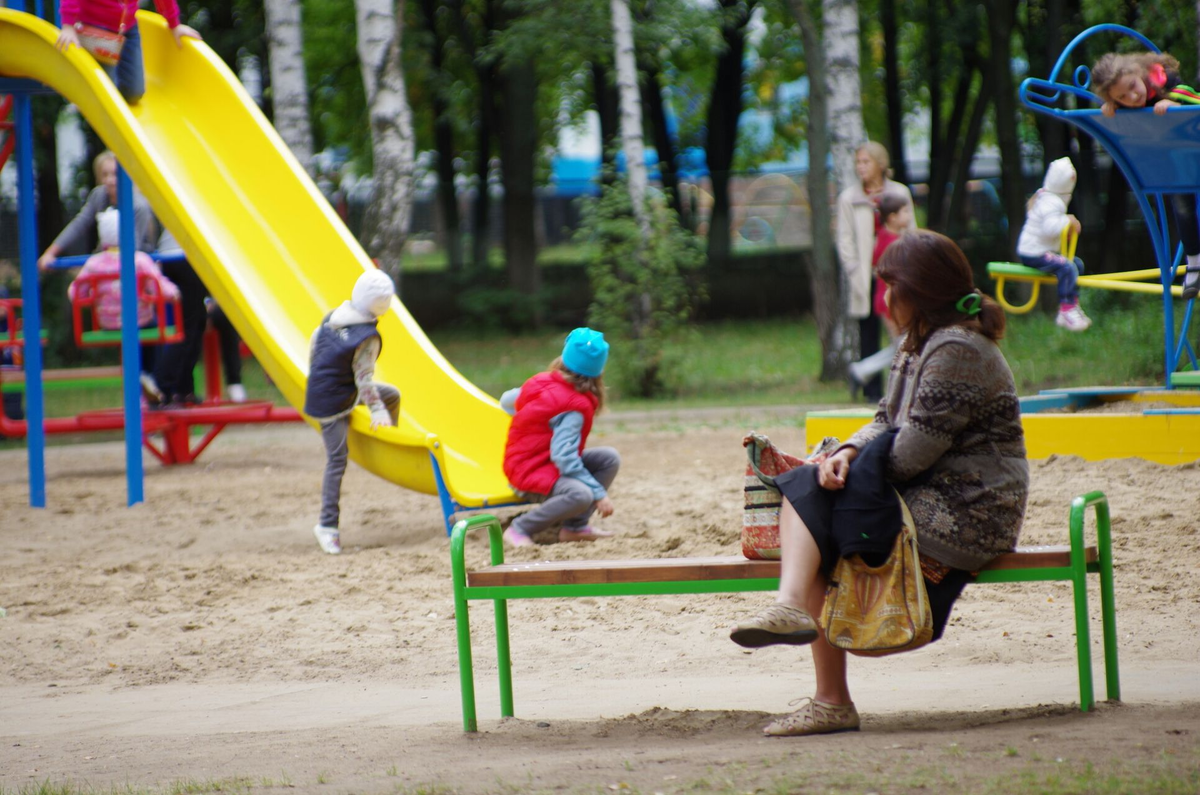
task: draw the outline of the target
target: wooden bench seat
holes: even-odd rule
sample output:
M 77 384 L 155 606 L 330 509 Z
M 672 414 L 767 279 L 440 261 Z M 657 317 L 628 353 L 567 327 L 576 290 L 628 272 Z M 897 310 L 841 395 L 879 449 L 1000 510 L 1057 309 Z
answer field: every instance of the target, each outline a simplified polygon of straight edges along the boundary
M 780 564 L 775 560 L 748 560 L 738 555 L 686 558 L 615 560 L 538 561 L 500 564 L 467 573 L 467 587 L 526 586 L 613 583 L 680 582 L 734 579 L 779 578 Z M 1038 568 L 1067 567 L 1071 565 L 1071 548 L 1065 545 L 1021 547 L 1014 552 L 1002 555 L 992 561 L 985 571 Z M 1095 564 L 1099 559 L 1097 546 L 1085 547 L 1085 562 Z
M 737 556 L 620 560 L 537 561 L 505 563 L 501 524 L 494 516 L 479 514 L 455 523 L 451 537 L 451 556 L 464 731 L 477 730 L 468 601 L 487 599 L 494 602 L 501 713 L 506 717 L 514 715 L 507 607 L 508 599 L 593 597 L 767 591 L 778 588 L 780 565 L 777 561 L 753 561 Z M 977 583 L 1064 581 L 1072 582 L 1081 710 L 1088 711 L 1094 704 L 1086 578 L 1091 573 L 1099 576 L 1107 698 L 1120 700 L 1117 658 L 1109 514 L 1106 496 L 1097 491 L 1072 500 L 1069 525 L 1069 545 L 1023 547 L 994 559 L 976 578 Z M 467 572 L 465 561 L 465 540 L 470 529 L 485 529 L 489 537 L 491 566 Z M 1096 541 L 1095 545 L 1084 544 L 1084 518 L 1088 507 L 1095 510 Z

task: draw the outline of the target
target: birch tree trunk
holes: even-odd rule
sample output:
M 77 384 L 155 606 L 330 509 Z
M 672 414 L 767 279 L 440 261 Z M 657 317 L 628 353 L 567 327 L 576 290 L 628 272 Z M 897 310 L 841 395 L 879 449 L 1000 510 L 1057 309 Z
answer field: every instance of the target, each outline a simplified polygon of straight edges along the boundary
M 355 0 L 357 35 L 357 50 L 361 66 L 371 129 L 374 167 L 374 200 L 366 215 L 364 229 L 368 251 L 379 259 L 381 266 L 398 281 L 400 262 L 410 219 L 415 145 L 411 109 L 408 102 L 400 56 L 400 45 L 403 28 L 404 0 Z
M 830 142 L 834 171 L 839 191 L 858 180 L 854 168 L 854 150 L 866 141 L 862 110 L 859 41 L 859 24 L 857 0 L 823 0 L 824 44 L 827 68 L 826 84 L 829 100 Z
M 807 182 L 812 228 L 812 254 L 810 278 L 814 314 L 822 349 L 822 363 L 821 380 L 833 380 L 839 376 L 845 364 L 841 356 L 843 330 L 839 283 L 839 275 L 833 241 L 833 214 L 829 199 L 829 172 L 827 161 L 830 149 L 829 133 L 828 94 L 826 90 L 826 58 L 818 25 L 805 0 L 788 0 L 788 6 L 801 28 L 806 70 L 809 81 L 809 103 L 808 136 L 809 164 Z
M 281 137 L 305 170 L 312 175 L 313 140 L 308 108 L 306 74 L 303 57 L 303 42 L 301 22 L 301 4 L 292 0 L 263 0 L 266 26 L 274 124 Z
M 645 159 L 642 123 L 642 109 L 636 69 L 632 20 L 627 0 L 610 0 L 620 111 L 620 134 L 625 155 L 629 190 L 634 215 L 641 231 L 643 244 L 649 239 L 650 228 L 645 201 L 648 180 Z

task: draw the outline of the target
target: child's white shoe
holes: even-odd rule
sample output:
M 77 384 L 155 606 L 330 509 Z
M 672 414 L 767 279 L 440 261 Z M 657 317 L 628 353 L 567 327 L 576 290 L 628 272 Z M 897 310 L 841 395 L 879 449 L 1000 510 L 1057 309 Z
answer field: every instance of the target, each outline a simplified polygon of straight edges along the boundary
M 235 403 L 241 403 L 246 402 L 247 398 L 246 390 L 242 384 L 238 383 L 239 384 L 229 384 L 227 388 L 227 393 L 230 400 Z
M 340 535 L 337 528 L 331 528 L 322 526 L 318 524 L 312 529 L 321 549 L 325 552 L 332 555 L 340 554 L 341 550 L 340 541 Z
M 1088 329 L 1092 323 L 1077 303 L 1067 308 L 1060 308 L 1059 312 L 1056 319 L 1056 325 L 1074 332 L 1080 332 Z

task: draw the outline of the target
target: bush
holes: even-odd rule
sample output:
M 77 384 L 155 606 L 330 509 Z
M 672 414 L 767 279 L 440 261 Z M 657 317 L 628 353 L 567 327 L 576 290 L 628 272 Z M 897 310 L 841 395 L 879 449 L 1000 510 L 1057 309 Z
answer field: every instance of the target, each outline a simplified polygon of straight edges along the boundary
M 639 397 L 651 397 L 673 391 L 677 384 L 672 375 L 672 363 L 664 354 L 664 338 L 686 327 L 704 293 L 699 277 L 705 254 L 699 240 L 680 225 L 676 214 L 659 194 L 647 198 L 647 210 L 651 219 L 648 239 L 643 242 L 625 180 L 616 178 L 604 186 L 600 196 L 584 205 L 583 225 L 574 237 L 577 243 L 589 245 L 594 253 L 587 265 L 593 296 L 589 311 L 589 324 L 604 332 L 612 345 L 608 380 L 623 394 Z

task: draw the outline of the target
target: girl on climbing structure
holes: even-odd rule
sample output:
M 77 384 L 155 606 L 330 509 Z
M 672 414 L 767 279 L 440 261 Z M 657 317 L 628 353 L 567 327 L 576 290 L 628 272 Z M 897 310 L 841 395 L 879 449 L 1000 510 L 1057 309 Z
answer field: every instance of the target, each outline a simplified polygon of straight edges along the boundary
M 1182 105 L 1200 105 L 1200 91 L 1181 83 L 1179 62 L 1167 53 L 1138 53 L 1109 53 L 1102 56 L 1092 69 L 1092 91 L 1104 101 L 1101 110 L 1106 117 L 1114 116 L 1118 106 L 1124 108 L 1142 108 L 1153 106 L 1154 114 L 1163 115 L 1171 107 Z M 1195 194 L 1176 194 L 1169 197 L 1187 259 L 1183 293 L 1185 299 L 1195 298 L 1200 291 L 1200 228 L 1198 224 Z

